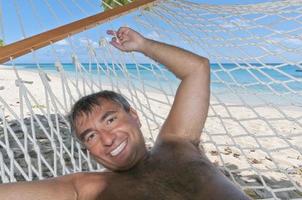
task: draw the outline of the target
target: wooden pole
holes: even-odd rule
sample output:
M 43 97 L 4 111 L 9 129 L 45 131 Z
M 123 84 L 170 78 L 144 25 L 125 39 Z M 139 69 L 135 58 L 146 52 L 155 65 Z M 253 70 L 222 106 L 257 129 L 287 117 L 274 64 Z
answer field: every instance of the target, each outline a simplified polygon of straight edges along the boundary
M 30 37 L 13 43 L 2 47 L 0 47 L 0 63 L 8 62 L 11 58 L 13 59 L 19 57 L 28 53 L 32 50 L 36 50 L 75 34 L 94 27 L 109 20 L 111 20 L 120 16 L 128 13 L 140 7 L 146 7 L 151 4 L 157 0 L 138 0 L 129 4 L 91 16 L 50 30 Z

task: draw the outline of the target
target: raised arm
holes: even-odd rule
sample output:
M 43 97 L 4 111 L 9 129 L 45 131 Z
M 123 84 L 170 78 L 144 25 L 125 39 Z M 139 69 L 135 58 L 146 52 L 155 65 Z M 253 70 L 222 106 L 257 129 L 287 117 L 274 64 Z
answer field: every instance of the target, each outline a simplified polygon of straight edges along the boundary
M 181 82 L 176 94 L 172 107 L 159 135 L 159 138 L 174 137 L 179 137 L 188 140 L 197 145 L 200 140 L 200 135 L 208 113 L 210 88 L 209 89 L 210 77 L 210 71 L 208 59 L 195 54 L 180 48 L 148 39 L 145 38 L 138 33 L 129 28 L 123 27 L 116 32 L 110 31 L 108 33 L 115 36 L 111 42 L 112 45 L 123 51 L 136 51 L 144 53 L 147 56 L 164 65 L 179 78 Z

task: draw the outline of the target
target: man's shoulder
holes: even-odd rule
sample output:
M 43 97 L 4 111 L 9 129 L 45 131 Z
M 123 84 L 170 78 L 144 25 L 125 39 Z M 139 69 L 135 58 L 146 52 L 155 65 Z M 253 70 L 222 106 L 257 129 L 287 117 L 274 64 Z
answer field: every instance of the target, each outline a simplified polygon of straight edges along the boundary
M 188 148 L 199 149 L 199 142 L 197 143 L 194 142 L 185 137 L 175 135 L 171 134 L 160 134 L 156 140 L 154 147 L 159 146 L 159 147 L 162 146 L 171 145 L 178 148 L 183 148 L 187 147 Z
M 197 144 L 194 143 L 187 139 L 182 137 L 176 136 L 165 135 L 165 136 L 158 137 L 152 149 L 153 154 L 154 153 L 158 153 L 161 155 L 165 154 L 165 153 L 169 154 L 173 154 L 177 156 L 177 152 L 178 152 L 185 156 L 187 155 L 190 156 L 193 154 L 199 155 L 203 152 L 201 147 Z
M 103 170 L 104 171 L 96 172 L 80 172 L 75 174 L 77 181 L 83 182 L 84 181 L 102 180 L 106 177 L 108 173 L 112 173 L 111 172 Z
M 177 134 L 172 132 L 168 132 L 164 130 L 161 130 L 158 135 L 157 140 L 156 138 L 156 143 L 161 143 L 165 142 L 172 143 L 187 144 L 193 145 L 194 146 L 198 148 L 199 148 L 200 144 L 200 138 L 195 138 L 194 140 L 191 136 L 190 138 L 191 134 L 189 132 L 182 134 Z
M 81 172 L 76 174 L 75 176 L 74 186 L 76 189 L 78 197 L 78 199 L 96 199 L 102 192 L 106 187 L 108 177 L 111 172 L 108 172 L 105 171 L 101 172 Z

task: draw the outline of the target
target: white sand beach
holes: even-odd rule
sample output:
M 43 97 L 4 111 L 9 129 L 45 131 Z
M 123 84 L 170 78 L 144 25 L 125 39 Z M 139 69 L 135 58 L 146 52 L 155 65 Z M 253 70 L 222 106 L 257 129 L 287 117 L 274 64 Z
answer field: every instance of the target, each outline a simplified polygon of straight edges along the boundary
M 241 106 L 237 107 L 233 106 L 227 107 L 227 103 L 223 104 L 212 101 L 208 117 L 202 139 L 202 143 L 206 152 L 210 159 L 217 165 L 225 167 L 225 171 L 231 172 L 234 179 L 242 186 L 252 186 L 263 185 L 263 176 L 266 183 L 277 188 L 284 187 L 291 187 L 293 182 L 300 187 L 302 187 L 302 159 L 301 152 L 294 149 L 301 148 L 302 140 L 301 130 L 302 118 L 302 109 L 288 105 L 287 107 L 277 108 L 273 106 L 267 106 L 252 108 Z M 51 103 L 45 100 L 51 98 L 51 93 L 45 93 L 45 88 L 38 73 L 34 71 L 18 70 L 18 74 L 27 90 L 26 94 L 29 99 L 30 105 L 23 97 L 23 100 L 19 98 L 20 92 L 20 85 L 16 78 L 16 71 L 4 66 L 0 66 L 0 97 L 4 102 L 0 101 L 0 105 L 4 110 L 5 117 L 8 121 L 15 119 L 14 115 L 26 117 L 31 113 L 31 109 L 36 113 L 43 114 L 42 110 L 47 111 L 48 107 L 51 112 L 55 112 L 55 108 Z M 148 99 L 142 93 L 136 96 L 142 100 L 134 98 L 135 108 L 139 110 L 143 125 L 143 133 L 152 133 L 145 136 L 149 145 L 156 135 L 164 118 L 167 114 L 169 110 L 169 104 L 157 102 L 151 98 L 166 102 L 168 101 L 166 96 L 162 94 L 147 92 Z M 77 90 L 68 91 L 62 87 L 62 82 L 59 74 L 48 73 L 45 80 L 50 87 L 56 99 L 58 108 L 62 113 L 67 112 L 71 104 L 71 98 L 79 98 Z M 132 91 L 122 87 L 120 91 L 131 100 Z M 78 88 L 82 87 L 80 83 L 69 81 L 71 89 L 77 84 Z M 110 89 L 110 86 L 104 86 L 103 89 Z M 171 102 L 174 98 L 168 97 Z M 64 97 L 64 90 L 67 95 Z M 29 94 L 33 95 L 34 100 Z M 9 105 L 9 109 L 5 104 Z M 72 96 L 69 96 L 69 91 Z

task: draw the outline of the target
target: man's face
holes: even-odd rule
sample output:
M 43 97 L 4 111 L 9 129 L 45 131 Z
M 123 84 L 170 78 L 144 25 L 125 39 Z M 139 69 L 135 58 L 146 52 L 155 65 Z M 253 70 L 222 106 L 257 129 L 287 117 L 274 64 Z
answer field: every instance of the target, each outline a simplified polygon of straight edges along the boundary
M 146 154 L 146 149 L 143 137 L 140 128 L 140 122 L 137 113 L 132 109 L 127 113 L 119 104 L 102 98 L 100 106 L 95 106 L 92 112 L 88 115 L 83 114 L 76 117 L 75 124 L 76 122 L 76 132 L 78 137 L 98 162 L 100 163 L 110 170 L 119 171 L 129 169 L 139 162 Z

